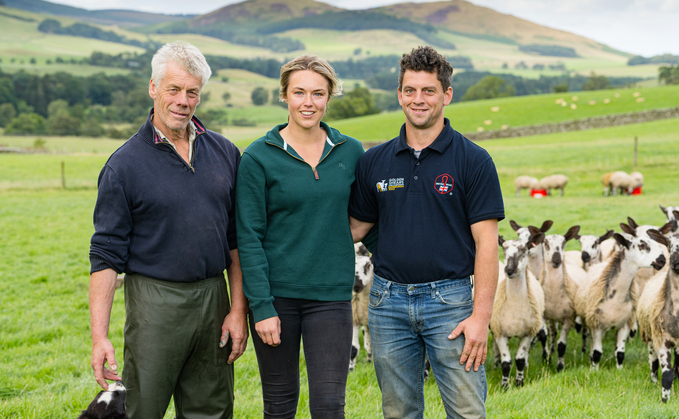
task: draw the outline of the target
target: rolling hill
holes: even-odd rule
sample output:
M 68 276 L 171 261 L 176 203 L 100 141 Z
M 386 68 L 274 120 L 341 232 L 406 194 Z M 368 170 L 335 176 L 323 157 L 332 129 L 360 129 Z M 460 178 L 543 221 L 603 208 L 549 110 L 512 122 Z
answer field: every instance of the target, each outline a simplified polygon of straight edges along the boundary
M 2 0 L 7 7 L 39 13 L 70 17 L 79 19 L 83 21 L 108 25 L 115 25 L 122 24 L 130 27 L 148 25 L 164 22 L 181 20 L 191 16 L 184 15 L 174 16 L 170 15 L 149 13 L 127 10 L 98 10 L 92 11 L 80 8 L 63 5 L 40 0 Z
M 350 11 L 312 0 L 250 0 L 226 6 L 200 16 L 173 16 L 121 10 L 93 11 L 60 5 L 41 0 L 4 0 L 6 6 L 0 6 L 0 25 L 9 29 L 0 35 L 0 66 L 6 71 L 54 72 L 62 67 L 44 64 L 57 58 L 81 60 L 97 50 L 112 54 L 139 53 L 140 49 L 132 46 L 62 35 L 39 33 L 36 28 L 47 18 L 59 20 L 63 26 L 84 21 L 130 39 L 160 43 L 186 38 L 208 54 L 245 58 L 272 58 L 282 61 L 303 53 L 317 54 L 331 61 L 355 60 L 384 55 L 398 55 L 418 45 L 431 44 L 448 57 L 459 55 L 470 58 L 475 70 L 508 73 L 527 78 L 560 75 L 564 70 L 553 70 L 550 66 L 560 66 L 568 71 L 587 76 L 593 71 L 606 76 L 656 78 L 658 65 L 627 66 L 627 60 L 630 55 L 581 36 L 546 27 L 461 0 L 427 3 L 404 3 L 366 10 Z M 569 57 L 546 55 L 520 49 L 532 45 L 547 50 L 570 50 L 574 53 Z M 38 62 L 28 65 L 33 56 Z

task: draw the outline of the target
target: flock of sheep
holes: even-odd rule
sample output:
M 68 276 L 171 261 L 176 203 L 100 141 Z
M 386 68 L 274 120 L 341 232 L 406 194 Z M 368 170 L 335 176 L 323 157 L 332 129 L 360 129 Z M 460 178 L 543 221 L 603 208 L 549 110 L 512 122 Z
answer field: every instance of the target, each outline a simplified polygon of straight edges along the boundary
M 604 196 L 621 194 L 630 195 L 635 189 L 643 186 L 644 182 L 643 174 L 639 172 L 633 172 L 629 174 L 623 171 L 615 171 L 603 175 L 601 180 L 604 187 L 603 192 Z M 556 189 L 560 190 L 560 196 L 563 196 L 565 187 L 569 181 L 568 177 L 562 174 L 555 174 L 538 179 L 530 176 L 519 176 L 514 179 L 516 197 L 519 197 L 521 189 L 536 190 L 546 190 L 548 195 L 551 195 L 551 190 Z
M 620 224 L 621 232 L 608 231 L 601 236 L 579 235 L 579 226 L 570 227 L 564 234 L 546 234 L 553 224 L 549 219 L 539 227 L 523 227 L 512 220 L 510 224 L 519 237 L 515 240 L 505 240 L 501 235 L 499 241 L 504 253 L 504 262 L 499 261 L 500 273 L 490 325 L 495 365 L 502 368 L 502 386 L 508 386 L 512 360 L 508 343 L 513 336 L 520 340 L 515 357 L 516 373 L 515 385 L 522 386 L 528 362 L 528 354 L 535 340 L 542 342 L 542 358 L 550 362 L 556 346 L 558 372 L 564 368 L 567 338 L 571 327 L 582 334 L 584 353 L 591 336 L 589 352 L 592 369 L 598 369 L 602 356 L 602 341 L 607 330 L 616 329 L 616 362 L 619 370 L 624 363 L 626 341 L 637 333 L 648 347 L 651 378 L 657 383 L 659 366 L 661 371 L 662 398 L 664 402 L 669 399 L 673 380 L 679 369 L 671 365 L 671 351 L 679 342 L 679 233 L 677 229 L 679 207 L 660 207 L 667 218 L 667 223 L 660 227 L 638 224 L 631 218 Z M 364 330 L 364 345 L 370 359 L 371 350 L 367 326 L 367 302 L 373 271 L 369 252 L 359 243 L 356 247 L 356 280 L 354 290 L 354 336 L 350 369 L 354 368 L 359 348 L 360 329 Z M 565 251 L 566 242 L 580 240 L 581 251 Z
M 638 224 L 632 219 L 620 224 L 622 232 L 608 231 L 600 236 L 579 236 L 579 226 L 573 226 L 564 234 L 545 234 L 553 224 L 548 220 L 539 228 L 533 226 L 523 227 L 510 221 L 519 238 L 514 240 L 499 239 L 505 255 L 504 262 L 499 262 L 501 271 L 490 325 L 493 338 L 493 351 L 496 365 L 502 365 L 502 386 L 508 386 L 512 359 L 507 341 L 514 336 L 521 340 L 515 357 L 517 373 L 515 385 L 522 386 L 530 348 L 534 340 L 539 339 L 543 346 L 543 357 L 550 361 L 556 345 L 558 355 L 557 370 L 563 370 L 568 333 L 573 326 L 582 333 L 584 352 L 590 335 L 590 361 L 593 369 L 598 369 L 602 356 L 602 342 L 605 331 L 616 329 L 615 352 L 617 367 L 622 368 L 627 340 L 638 332 L 648 346 L 651 377 L 655 383 L 658 378 L 658 366 L 662 372 L 662 401 L 668 401 L 674 374 L 671 363 L 671 350 L 679 341 L 679 299 L 679 233 L 677 229 L 679 207 L 662 208 L 668 222 L 660 227 Z M 579 239 L 582 251 L 565 251 L 566 241 Z

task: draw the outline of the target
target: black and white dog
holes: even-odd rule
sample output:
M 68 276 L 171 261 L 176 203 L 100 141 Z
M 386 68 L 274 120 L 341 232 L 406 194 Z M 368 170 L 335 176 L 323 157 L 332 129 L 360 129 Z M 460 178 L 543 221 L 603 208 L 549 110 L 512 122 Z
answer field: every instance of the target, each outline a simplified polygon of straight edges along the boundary
M 125 407 L 126 389 L 121 381 L 117 381 L 109 386 L 108 391 L 101 391 L 90 404 L 87 409 L 82 412 L 78 419 L 130 419 L 125 412 Z

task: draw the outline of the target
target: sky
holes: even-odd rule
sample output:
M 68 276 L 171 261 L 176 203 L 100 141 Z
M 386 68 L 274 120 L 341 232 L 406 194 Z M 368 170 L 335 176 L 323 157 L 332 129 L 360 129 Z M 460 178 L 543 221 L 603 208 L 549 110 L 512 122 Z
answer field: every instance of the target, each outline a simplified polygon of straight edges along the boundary
M 509 14 L 546 26 L 571 32 L 594 40 L 625 52 L 648 57 L 665 53 L 679 54 L 679 0 L 471 0 L 474 4 L 491 8 L 502 13 Z M 239 2 L 239 0 L 196 0 L 189 2 L 185 0 L 146 0 L 142 2 L 138 0 L 49 0 L 53 2 L 92 10 L 99 9 L 125 9 L 168 14 L 204 14 L 230 4 Z M 327 0 L 323 2 L 346 9 L 363 9 L 405 2 L 423 2 L 428 0 Z

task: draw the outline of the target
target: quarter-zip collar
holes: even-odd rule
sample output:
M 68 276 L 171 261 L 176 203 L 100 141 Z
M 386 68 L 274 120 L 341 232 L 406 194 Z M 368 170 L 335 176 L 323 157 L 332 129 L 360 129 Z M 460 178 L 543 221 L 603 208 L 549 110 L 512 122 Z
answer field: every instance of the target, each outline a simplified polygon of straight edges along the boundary
M 196 172 L 193 165 L 196 154 L 196 142 L 198 141 L 198 137 L 206 132 L 206 129 L 204 125 L 195 115 L 192 117 L 191 122 L 195 127 L 195 132 L 196 138 L 192 145 L 191 157 L 188 164 L 176 151 L 174 147 L 170 142 L 159 135 L 152 121 L 154 113 L 154 108 L 151 108 L 146 122 L 139 132 L 142 141 L 159 149 L 170 152 L 174 152 L 181 161 L 188 166 L 191 171 Z
M 314 168 L 310 166 L 317 181 L 320 179 L 318 168 L 324 160 L 333 149 L 346 141 L 346 139 L 335 129 L 331 128 L 325 123 L 321 121 L 320 123 L 321 127 L 327 134 L 326 141 L 322 155 L 316 167 Z M 267 133 L 265 141 L 268 144 L 279 148 L 288 153 L 290 156 L 307 164 L 297 153 L 282 137 L 279 132 L 289 124 L 285 123 L 277 126 Z

